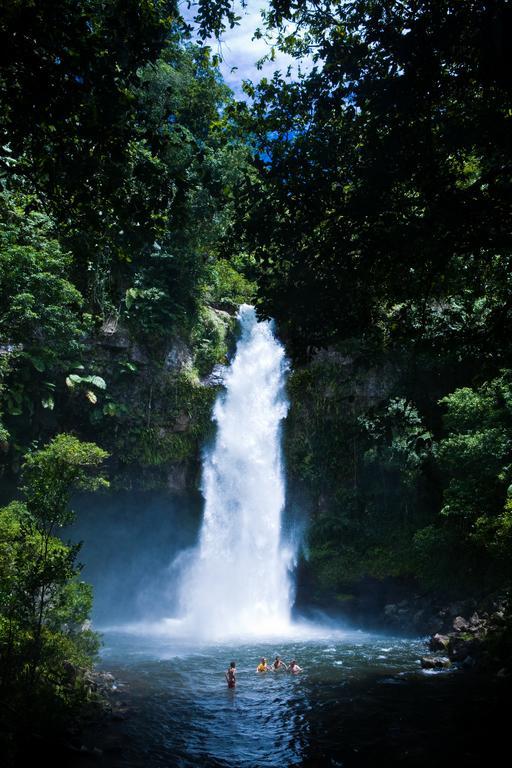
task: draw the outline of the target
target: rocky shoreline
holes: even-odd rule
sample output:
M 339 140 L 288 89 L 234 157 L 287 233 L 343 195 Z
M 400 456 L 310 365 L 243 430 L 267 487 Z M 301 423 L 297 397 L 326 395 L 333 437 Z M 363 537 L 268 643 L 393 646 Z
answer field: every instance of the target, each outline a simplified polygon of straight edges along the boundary
M 89 688 L 90 695 L 95 704 L 77 726 L 77 732 L 68 745 L 70 753 L 75 759 L 71 760 L 74 766 L 89 765 L 91 759 L 102 761 L 106 758 L 115 758 L 121 754 L 123 750 L 122 738 L 117 732 L 116 726 L 128 719 L 131 713 L 131 708 L 125 697 L 124 686 L 111 673 L 98 670 L 90 670 L 84 679 Z
M 12 765 L 19 766 L 31 764 L 44 758 L 56 768 L 81 768 L 95 763 L 108 764 L 110 760 L 115 761 L 124 751 L 123 739 L 118 728 L 130 716 L 131 708 L 125 698 L 124 686 L 115 679 L 113 675 L 107 672 L 94 669 L 85 670 L 74 667 L 69 673 L 79 675 L 87 690 L 87 702 L 78 715 L 60 733 L 46 734 L 35 732 L 28 732 Z
M 383 623 L 386 628 L 406 634 L 424 634 L 428 636 L 426 646 L 431 653 L 420 658 L 423 669 L 441 669 L 456 665 L 465 669 L 476 669 L 503 677 L 512 676 L 512 600 L 506 595 L 493 595 L 481 600 L 468 599 L 444 605 L 434 598 L 417 597 L 394 604 L 385 604 Z

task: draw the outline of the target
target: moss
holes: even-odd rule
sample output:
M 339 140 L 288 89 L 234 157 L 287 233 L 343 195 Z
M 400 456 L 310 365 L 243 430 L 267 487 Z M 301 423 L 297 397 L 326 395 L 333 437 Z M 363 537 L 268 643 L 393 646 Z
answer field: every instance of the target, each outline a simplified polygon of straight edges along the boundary
M 137 463 L 143 466 L 158 466 L 165 463 L 185 460 L 194 457 L 197 451 L 197 440 L 193 435 L 186 433 L 172 433 L 162 435 L 160 429 L 151 427 L 132 431 L 133 446 L 125 452 L 123 458 L 123 463 Z
M 147 388 L 138 400 L 145 405 L 135 405 L 123 419 L 114 439 L 114 453 L 121 464 L 137 464 L 143 467 L 158 467 L 168 463 L 185 461 L 198 458 L 202 444 L 209 439 L 214 429 L 211 413 L 217 389 L 201 386 L 193 372 L 182 373 L 175 377 L 163 372 L 151 382 L 151 410 L 146 409 L 150 396 Z
M 192 332 L 191 339 L 192 350 L 194 354 L 195 365 L 200 375 L 205 375 L 211 371 L 215 364 L 227 362 L 227 357 L 229 342 L 229 335 L 233 328 L 233 318 L 225 313 L 217 311 L 210 307 L 203 307 L 199 315 L 199 319 Z

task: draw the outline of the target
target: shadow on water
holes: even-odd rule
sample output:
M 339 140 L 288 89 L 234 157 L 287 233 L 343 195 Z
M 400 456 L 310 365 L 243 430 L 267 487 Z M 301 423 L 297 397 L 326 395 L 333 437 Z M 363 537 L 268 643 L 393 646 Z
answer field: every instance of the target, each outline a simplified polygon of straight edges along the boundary
M 115 674 L 119 686 L 116 696 L 129 707 L 127 720 L 105 727 L 104 762 L 111 767 L 158 768 L 162 766 L 264 768 L 268 766 L 372 766 L 393 765 L 416 766 L 449 765 L 477 766 L 491 755 L 493 747 L 501 740 L 510 686 L 503 680 L 485 678 L 465 672 L 424 673 L 417 662 L 423 650 L 423 641 L 353 633 L 340 637 L 309 640 L 186 647 L 153 639 L 114 634 L 106 635 L 102 665 Z M 294 655 L 305 671 L 296 677 L 283 673 L 256 674 L 255 667 L 263 652 L 270 658 L 278 652 L 288 661 Z M 235 691 L 228 690 L 222 675 L 232 657 L 237 659 L 238 683 Z

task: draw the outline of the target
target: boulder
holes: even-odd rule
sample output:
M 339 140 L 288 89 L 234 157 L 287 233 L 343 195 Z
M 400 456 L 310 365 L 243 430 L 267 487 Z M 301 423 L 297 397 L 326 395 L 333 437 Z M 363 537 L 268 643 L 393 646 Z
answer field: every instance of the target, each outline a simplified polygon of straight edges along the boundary
M 429 643 L 429 649 L 432 651 L 447 651 L 450 644 L 450 636 L 437 633 L 430 638 Z
M 493 624 L 500 626 L 504 625 L 505 623 L 505 616 L 503 611 L 497 611 L 493 613 L 492 613 L 490 618 Z
M 450 639 L 450 644 L 448 650 L 450 659 L 454 661 L 464 661 L 468 656 L 472 656 L 477 652 L 479 643 L 474 637 L 467 638 L 459 636 L 452 636 Z
M 172 346 L 167 352 L 165 360 L 165 369 L 172 372 L 178 372 L 184 369 L 192 367 L 193 357 L 190 349 L 180 340 L 175 340 Z
M 100 331 L 99 342 L 103 347 L 120 350 L 128 349 L 130 345 L 130 338 L 128 330 L 119 326 L 117 318 L 110 318 L 105 321 Z
M 453 629 L 458 632 L 464 632 L 468 630 L 470 625 L 462 616 L 457 616 L 453 622 Z
M 422 657 L 420 662 L 423 669 L 439 669 L 448 668 L 451 666 L 451 662 L 449 658 L 445 657 Z

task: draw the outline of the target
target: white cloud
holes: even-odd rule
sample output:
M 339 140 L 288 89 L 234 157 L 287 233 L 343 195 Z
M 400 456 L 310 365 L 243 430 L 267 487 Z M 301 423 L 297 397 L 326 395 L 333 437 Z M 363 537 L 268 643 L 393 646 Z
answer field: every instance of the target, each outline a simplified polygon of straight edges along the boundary
M 214 39 L 207 41 L 214 52 L 219 52 L 223 59 L 220 68 L 224 79 L 227 84 L 234 92 L 237 97 L 243 97 L 241 86 L 243 80 L 251 80 L 256 83 L 264 76 L 271 77 L 274 71 L 279 70 L 284 75 L 289 65 L 296 73 L 297 67 L 296 59 L 277 51 L 274 61 L 266 62 L 260 70 L 256 66 L 256 62 L 270 52 L 271 44 L 264 39 L 252 39 L 255 31 L 258 27 L 262 29 L 261 9 L 269 6 L 261 0 L 248 0 L 247 7 L 242 9 L 239 2 L 234 3 L 235 11 L 241 18 L 239 24 L 232 29 L 227 28 L 220 43 Z M 194 9 L 187 11 L 185 2 L 181 9 L 184 16 L 188 19 L 193 18 Z

